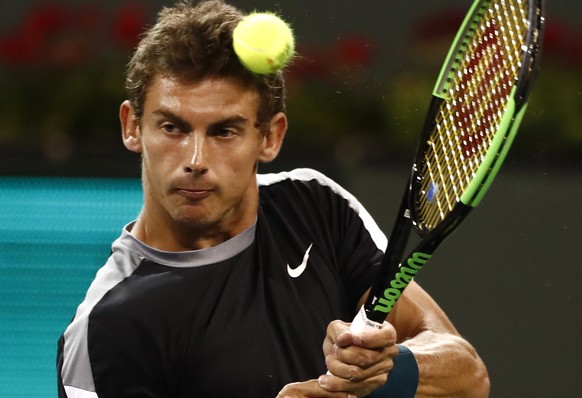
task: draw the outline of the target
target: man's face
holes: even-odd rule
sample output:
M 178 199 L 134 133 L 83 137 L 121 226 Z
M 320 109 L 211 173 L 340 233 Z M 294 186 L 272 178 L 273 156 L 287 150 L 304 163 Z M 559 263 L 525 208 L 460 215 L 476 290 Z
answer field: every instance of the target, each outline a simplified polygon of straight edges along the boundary
M 168 229 L 183 227 L 196 230 L 201 233 L 221 234 L 246 228 L 255 220 L 258 201 L 256 178 L 256 165 L 259 160 L 272 160 L 264 155 L 269 139 L 257 128 L 258 93 L 244 88 L 229 79 L 209 79 L 193 83 L 187 83 L 170 77 L 157 77 L 147 94 L 142 118 L 136 128 L 142 160 L 142 172 L 144 188 L 144 209 L 141 215 L 156 225 L 165 224 Z

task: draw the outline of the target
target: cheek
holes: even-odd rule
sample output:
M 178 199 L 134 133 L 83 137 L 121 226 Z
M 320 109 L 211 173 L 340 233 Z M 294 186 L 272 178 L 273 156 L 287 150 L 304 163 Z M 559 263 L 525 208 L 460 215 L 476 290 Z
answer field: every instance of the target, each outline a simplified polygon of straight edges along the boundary
M 244 149 L 240 148 L 221 157 L 217 157 L 213 163 L 214 173 L 223 180 L 223 186 L 231 192 L 238 192 L 245 191 L 256 173 L 257 157 L 257 152 L 255 148 L 248 148 Z M 211 171 L 212 174 L 212 166 Z
M 158 195 L 165 196 L 168 182 L 171 181 L 171 177 L 174 173 L 175 167 L 173 163 L 178 156 L 168 156 L 169 152 L 159 145 L 150 145 L 144 143 L 142 155 L 142 175 L 145 180 L 147 180 L 150 190 L 158 193 Z
M 146 163 L 149 168 L 153 170 L 158 170 L 167 172 L 180 163 L 181 153 L 180 145 L 177 145 L 161 138 L 151 138 L 148 140 L 144 141 L 142 154 L 144 163 Z
M 214 146 L 210 145 L 207 147 L 212 150 L 208 152 L 210 163 L 215 167 L 229 169 L 236 174 L 244 174 L 253 169 L 258 160 L 260 149 L 258 143 L 254 141 L 247 140 L 245 141 L 236 141 L 228 145 L 223 146 L 219 145 Z
M 154 180 L 157 173 L 161 167 L 160 162 L 159 156 L 156 152 L 151 150 L 145 145 L 142 154 L 142 168 L 145 175 L 150 181 Z
M 238 157 L 236 157 L 231 166 L 232 171 L 235 179 L 238 179 L 234 182 L 241 185 L 247 184 L 249 179 L 253 177 L 257 170 L 257 158 L 258 154 L 254 147 L 241 152 Z

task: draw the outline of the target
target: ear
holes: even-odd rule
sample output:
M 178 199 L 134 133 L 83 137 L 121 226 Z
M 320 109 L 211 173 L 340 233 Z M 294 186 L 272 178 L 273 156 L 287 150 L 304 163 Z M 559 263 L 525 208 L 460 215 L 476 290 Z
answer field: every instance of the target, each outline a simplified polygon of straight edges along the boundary
M 130 101 L 126 100 L 121 104 L 119 114 L 122 131 L 122 139 L 125 146 L 128 150 L 138 153 L 142 153 L 142 148 L 141 133 L 138 120 L 132 107 Z
M 258 161 L 266 163 L 270 162 L 276 158 L 281 148 L 287 130 L 288 124 L 287 118 L 285 114 L 280 112 L 273 116 L 270 122 L 269 128 L 263 137 L 262 148 L 258 157 Z

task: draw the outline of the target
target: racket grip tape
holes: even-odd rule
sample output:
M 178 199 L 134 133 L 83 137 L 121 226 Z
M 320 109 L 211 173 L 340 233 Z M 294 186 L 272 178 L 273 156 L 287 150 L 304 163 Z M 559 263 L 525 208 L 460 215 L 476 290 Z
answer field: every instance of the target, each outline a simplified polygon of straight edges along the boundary
M 360 333 L 365 330 L 374 329 L 382 329 L 384 323 L 381 323 L 371 320 L 367 317 L 366 312 L 364 306 L 362 306 L 354 318 L 350 327 L 350 332 L 356 335 Z

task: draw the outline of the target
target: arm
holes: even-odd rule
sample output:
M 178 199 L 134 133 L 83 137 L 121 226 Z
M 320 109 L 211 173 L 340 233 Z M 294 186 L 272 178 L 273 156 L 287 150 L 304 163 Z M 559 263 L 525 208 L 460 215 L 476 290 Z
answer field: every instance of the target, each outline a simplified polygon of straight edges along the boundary
M 328 368 L 333 375 L 320 376 L 319 383 L 327 391 L 348 391 L 362 397 L 384 385 L 394 365 L 393 359 L 398 355 L 397 343 L 409 348 L 417 362 L 419 375 L 415 397 L 451 397 L 476 398 L 487 397 L 489 393 L 489 380 L 486 368 L 473 347 L 461 337 L 448 318 L 432 298 L 416 283 L 412 282 L 404 292 L 385 323 L 383 329 L 353 337 L 346 328 L 350 325 L 337 321 L 331 322 L 324 344 L 324 351 Z M 373 397 L 380 397 L 385 395 L 379 391 Z M 361 302 L 365 301 L 365 294 Z
M 416 283 L 412 282 L 405 290 L 394 309 L 389 315 L 388 320 L 395 328 L 398 334 L 398 341 L 410 349 L 415 356 L 419 369 L 419 382 L 416 397 L 487 397 L 489 393 L 489 377 L 485 366 L 473 347 L 465 340 L 459 334 L 444 312 L 432 298 Z
M 278 394 L 276 398 L 312 398 L 316 397 L 341 398 L 350 398 L 363 397 L 386 383 L 389 371 L 393 365 L 393 358 L 399 353 L 396 344 L 396 333 L 394 329 L 389 323 L 385 322 L 383 329 L 363 333 L 357 336 L 352 335 L 349 330 L 349 323 L 335 320 L 328 325 L 327 332 L 323 347 L 326 365 L 331 372 L 316 379 L 286 385 Z

